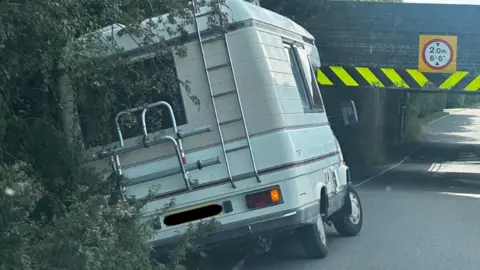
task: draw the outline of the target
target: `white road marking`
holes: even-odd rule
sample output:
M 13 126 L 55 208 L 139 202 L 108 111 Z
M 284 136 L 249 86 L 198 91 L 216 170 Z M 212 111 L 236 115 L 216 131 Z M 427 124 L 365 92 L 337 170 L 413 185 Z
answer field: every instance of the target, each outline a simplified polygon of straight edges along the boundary
M 455 113 L 459 112 L 461 111 L 459 111 L 457 111 L 453 112 L 438 118 L 431 121 L 427 124 L 427 127 L 429 127 L 434 123 L 451 115 Z M 462 111 L 464 110 L 460 110 Z

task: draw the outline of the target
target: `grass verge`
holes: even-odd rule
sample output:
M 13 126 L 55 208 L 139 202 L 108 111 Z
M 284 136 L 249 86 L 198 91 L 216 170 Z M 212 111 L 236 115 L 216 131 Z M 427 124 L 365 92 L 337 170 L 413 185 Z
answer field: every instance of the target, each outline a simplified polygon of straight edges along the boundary
M 453 111 L 449 111 L 443 110 L 445 111 L 436 112 L 426 116 L 418 118 L 421 125 L 427 125 L 431 122 L 439 118 L 447 115 L 453 112 L 457 111 L 458 110 Z

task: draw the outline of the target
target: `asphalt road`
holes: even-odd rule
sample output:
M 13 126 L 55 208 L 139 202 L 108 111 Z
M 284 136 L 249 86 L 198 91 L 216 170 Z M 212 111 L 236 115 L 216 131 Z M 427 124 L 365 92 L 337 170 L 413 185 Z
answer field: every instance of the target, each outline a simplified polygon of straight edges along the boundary
M 364 226 L 360 235 L 350 238 L 340 238 L 333 228 L 329 229 L 329 242 L 330 252 L 327 258 L 322 260 L 303 259 L 301 247 L 293 240 L 288 240 L 274 247 L 271 252 L 251 259 L 241 268 L 251 270 L 312 269 L 345 270 L 349 269 L 368 270 L 402 269 L 407 270 L 437 270 L 444 269 L 467 270 L 480 269 L 480 184 L 480 168 L 480 134 L 480 110 L 465 110 L 433 122 L 426 132 L 426 141 L 405 162 L 382 175 L 357 187 L 364 209 Z

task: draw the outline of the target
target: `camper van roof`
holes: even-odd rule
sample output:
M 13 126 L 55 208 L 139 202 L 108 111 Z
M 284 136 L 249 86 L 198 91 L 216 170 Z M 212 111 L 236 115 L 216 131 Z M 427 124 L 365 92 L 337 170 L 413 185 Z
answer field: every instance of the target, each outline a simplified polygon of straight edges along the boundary
M 311 40 L 314 39 L 312 35 L 302 27 L 291 20 L 283 16 L 261 7 L 247 2 L 243 0 L 226 0 L 224 5 L 222 5 L 222 12 L 226 13 L 230 23 L 251 20 L 260 22 L 283 29 L 287 31 L 293 32 Z M 85 38 L 88 34 L 100 34 L 103 39 L 108 40 L 114 39 L 116 45 L 127 51 L 139 48 L 140 40 L 135 39 L 128 35 L 118 35 L 117 33 L 122 30 L 124 26 L 116 23 L 90 33 L 79 38 L 80 40 Z M 142 27 L 146 27 L 150 21 L 156 22 L 161 21 L 157 28 L 153 29 L 155 38 L 169 40 L 178 37 L 181 33 L 167 33 L 166 28 L 173 25 L 166 25 L 168 14 L 147 19 L 140 24 Z M 207 30 L 207 16 L 200 16 L 197 21 L 200 31 Z M 190 34 L 196 33 L 195 25 L 190 24 L 183 27 Z M 198 14 L 207 14 L 211 9 L 206 6 L 202 6 Z M 212 1 L 208 0 L 207 3 Z

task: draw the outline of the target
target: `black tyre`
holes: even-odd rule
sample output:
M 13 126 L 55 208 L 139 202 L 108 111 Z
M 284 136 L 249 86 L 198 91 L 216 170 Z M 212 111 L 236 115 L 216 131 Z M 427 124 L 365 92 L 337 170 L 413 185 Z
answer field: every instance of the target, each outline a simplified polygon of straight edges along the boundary
M 306 255 L 310 258 L 322 258 L 326 257 L 328 253 L 327 238 L 325 230 L 325 225 L 323 221 L 322 216 L 319 214 L 315 224 L 311 224 L 304 227 L 298 229 L 297 233 L 299 241 L 303 247 Z
M 363 211 L 361 202 L 357 192 L 351 184 L 347 184 L 347 192 L 344 205 L 338 212 L 334 214 L 333 222 L 334 226 L 339 234 L 343 236 L 349 237 L 358 235 L 362 228 L 363 224 Z

